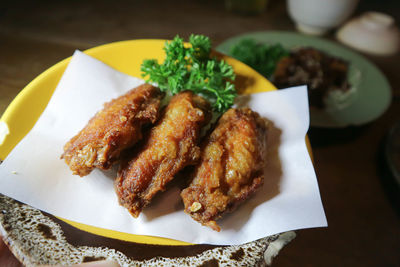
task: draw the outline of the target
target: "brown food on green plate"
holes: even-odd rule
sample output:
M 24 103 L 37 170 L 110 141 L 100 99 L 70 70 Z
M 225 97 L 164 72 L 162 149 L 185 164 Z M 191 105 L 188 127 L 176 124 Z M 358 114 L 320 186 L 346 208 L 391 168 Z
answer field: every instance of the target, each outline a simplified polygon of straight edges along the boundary
M 122 151 L 132 146 L 142 138 L 142 127 L 146 125 L 154 123 L 158 119 L 160 107 L 160 103 L 164 95 L 158 88 L 148 84 L 143 84 L 131 90 L 125 94 L 105 104 L 103 109 L 96 114 L 80 132 L 65 144 L 64 148 L 64 152 L 61 157 L 67 163 L 74 174 L 81 176 L 88 175 L 94 168 L 109 169 L 116 160 L 118 160 Z
M 300 48 L 302 49 L 293 50 L 290 55 L 281 59 L 277 64 L 277 66 L 273 75 L 272 81 L 279 89 L 306 84 L 308 87 L 308 91 L 310 106 L 322 109 L 324 109 L 326 105 L 325 101 L 330 92 L 337 90 L 344 92 L 350 91 L 350 86 L 347 79 L 348 63 L 341 59 L 327 55 L 327 54 L 319 50 L 312 48 Z
M 266 123 L 259 115 L 248 108 L 240 109 L 235 109 L 231 108 L 219 120 L 216 127 L 211 134 L 202 144 L 202 151 L 200 163 L 195 168 L 191 184 L 180 193 L 185 206 L 185 212 L 189 214 L 194 220 L 217 231 L 221 231 L 216 222 L 225 212 L 233 211 L 237 206 L 248 198 L 263 184 L 267 135 L 267 127 Z

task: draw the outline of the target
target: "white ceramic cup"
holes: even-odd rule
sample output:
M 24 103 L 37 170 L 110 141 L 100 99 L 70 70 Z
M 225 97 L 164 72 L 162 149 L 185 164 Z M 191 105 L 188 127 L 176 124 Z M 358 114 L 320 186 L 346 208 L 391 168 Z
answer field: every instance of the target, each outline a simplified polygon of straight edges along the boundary
M 359 1 L 360 0 L 287 0 L 288 11 L 290 16 L 295 22 L 298 30 L 304 33 L 314 35 L 321 35 L 343 23 L 354 11 Z

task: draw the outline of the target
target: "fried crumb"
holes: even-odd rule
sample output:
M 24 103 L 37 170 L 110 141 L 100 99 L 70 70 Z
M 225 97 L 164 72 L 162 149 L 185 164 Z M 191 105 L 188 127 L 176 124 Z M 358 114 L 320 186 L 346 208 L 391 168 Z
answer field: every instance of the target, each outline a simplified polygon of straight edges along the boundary
M 120 116 L 120 121 L 123 122 L 127 121 L 127 117 L 125 116 Z
M 202 206 L 201 203 L 197 202 L 193 202 L 193 203 L 190 208 L 191 213 L 192 212 L 196 212 L 200 210 Z

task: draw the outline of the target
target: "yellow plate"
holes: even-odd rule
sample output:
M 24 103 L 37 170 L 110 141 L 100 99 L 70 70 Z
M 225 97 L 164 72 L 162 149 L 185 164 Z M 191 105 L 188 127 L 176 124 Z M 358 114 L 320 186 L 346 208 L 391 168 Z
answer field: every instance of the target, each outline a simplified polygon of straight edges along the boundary
M 9 133 L 0 146 L 0 159 L 4 159 L 24 136 L 30 131 L 45 108 L 53 93 L 71 58 L 67 58 L 53 66 L 38 76 L 21 91 L 8 107 L 0 120 L 8 125 Z M 141 78 L 140 65 L 144 59 L 154 58 L 163 61 L 165 56 L 163 48 L 166 40 L 133 40 L 112 43 L 89 49 L 83 52 L 101 61 L 126 74 Z M 246 65 L 230 57 L 220 54 L 216 54 L 218 57 L 223 59 L 232 65 L 237 75 L 237 87 L 242 94 L 276 90 L 276 88 L 266 79 L 258 73 Z M 99 235 L 133 242 L 168 245 L 189 245 L 189 243 L 180 241 L 157 237 L 135 235 L 94 227 L 62 219 L 64 221 L 82 230 L 90 232 Z

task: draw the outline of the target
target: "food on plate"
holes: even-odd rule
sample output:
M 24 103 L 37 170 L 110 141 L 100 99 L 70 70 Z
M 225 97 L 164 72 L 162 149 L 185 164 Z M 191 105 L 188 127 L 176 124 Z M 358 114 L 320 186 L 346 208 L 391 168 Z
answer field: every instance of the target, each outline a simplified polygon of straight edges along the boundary
M 168 184 L 184 170 L 192 180 L 190 186 L 182 191 L 181 195 L 185 205 L 185 211 L 202 224 L 219 231 L 216 221 L 225 213 L 233 210 L 251 195 L 263 184 L 264 175 L 263 170 L 265 157 L 267 128 L 266 122 L 255 112 L 247 108 L 237 109 L 230 108 L 236 96 L 235 88 L 231 82 L 235 78 L 232 67 L 223 61 L 210 57 L 210 39 L 200 35 L 191 35 L 187 45 L 179 36 L 165 44 L 166 58 L 161 65 L 155 60 L 144 60 L 141 69 L 148 82 L 156 83 L 158 87 L 147 84 L 138 87 L 104 105 L 104 109 L 97 113 L 82 130 L 65 145 L 62 157 L 74 173 L 83 176 L 89 174 L 94 168 L 107 169 L 118 159 L 120 164 L 114 186 L 120 205 L 124 206 L 136 219 L 158 192 L 165 191 Z M 206 136 L 200 149 L 200 139 L 210 122 L 213 114 L 217 117 L 224 112 L 215 129 Z M 160 106 L 165 94 L 173 95 L 167 106 L 161 110 Z M 193 166 L 193 172 L 188 172 L 187 166 Z M 151 128 L 141 129 L 146 125 L 154 124 Z M 140 139 L 144 139 L 139 144 L 133 147 Z
M 210 56 L 211 48 L 211 43 L 208 37 L 201 35 L 191 35 L 189 39 L 189 43 L 185 44 L 182 39 L 177 36 L 171 42 L 167 41 L 164 48 L 166 55 L 164 62 L 160 65 L 156 60 L 152 59 L 144 60 L 141 67 L 143 77 L 147 77 L 147 81 L 157 83 L 162 91 L 168 91 L 174 95 L 185 90 L 190 90 L 197 94 L 200 94 L 208 100 L 212 105 L 214 110 L 218 112 L 223 112 L 232 106 L 237 93 L 232 81 L 236 78 L 232 66 L 223 61 Z
M 232 211 L 241 203 L 249 197 L 263 184 L 264 176 L 264 170 L 266 151 L 267 124 L 259 115 L 248 108 L 243 109 L 229 109 L 219 120 L 216 127 L 211 134 L 202 144 L 202 151 L 200 163 L 195 168 L 193 175 L 193 179 L 188 187 L 181 192 L 181 196 L 185 206 L 185 212 L 189 214 L 196 221 L 217 231 L 221 231 L 216 222 L 224 213 Z
M 312 48 L 301 48 L 292 51 L 288 57 L 284 57 L 278 62 L 272 81 L 278 88 L 284 88 L 294 86 L 307 84 L 310 106 L 322 109 L 324 109 L 328 100 L 332 92 L 341 92 L 344 94 L 350 91 L 350 85 L 347 79 L 348 63 L 341 59 L 327 55 L 327 54 L 319 50 Z
M 149 124 L 155 123 L 159 115 L 160 103 L 164 95 L 158 88 L 148 84 L 144 84 L 131 90 L 125 94 L 105 104 L 103 110 L 99 111 L 77 135 L 71 138 L 64 146 L 64 152 L 61 156 L 69 166 L 73 173 L 80 176 L 84 176 L 90 173 L 94 168 L 109 169 L 114 162 L 119 159 L 120 154 L 123 150 L 132 146 L 142 138 L 142 127 Z
M 246 38 L 241 40 L 230 48 L 230 54 L 237 59 L 243 62 L 251 67 L 267 78 L 270 79 L 272 76 L 280 59 L 289 55 L 290 51 L 284 48 L 279 44 L 273 44 L 269 45 L 256 42 L 254 39 L 248 39 Z
M 245 63 L 259 72 L 267 78 L 279 89 L 300 85 L 308 85 L 309 102 L 311 107 L 326 110 L 339 110 L 349 105 L 356 88 L 351 86 L 348 80 L 348 72 L 349 66 L 348 62 L 336 57 L 331 56 L 326 53 L 314 48 L 306 47 L 295 48 L 288 50 L 279 44 L 262 44 L 253 39 L 243 39 L 229 49 L 232 56 Z
M 132 158 L 126 161 L 121 164 L 115 184 L 115 188 L 121 205 L 127 208 L 133 217 L 138 217 L 143 208 L 148 205 L 157 192 L 166 190 L 166 186 L 175 176 L 175 175 L 185 167 L 197 163 L 200 156 L 200 149 L 198 145 L 201 128 L 209 122 L 211 117 L 211 108 L 209 103 L 205 99 L 200 96 L 196 95 L 191 91 L 183 91 L 173 97 L 163 113 L 159 121 L 150 131 L 141 148 L 134 152 Z

